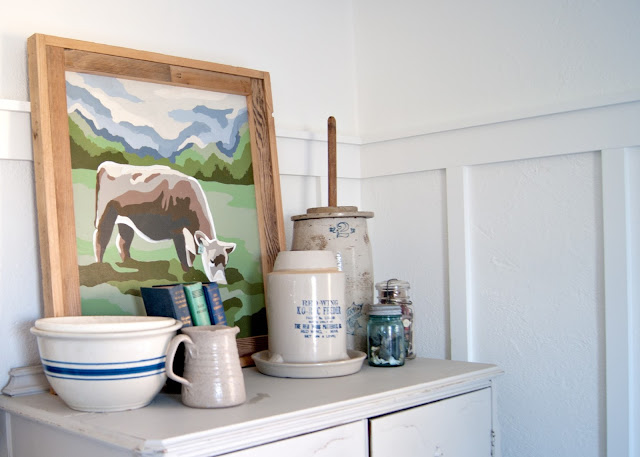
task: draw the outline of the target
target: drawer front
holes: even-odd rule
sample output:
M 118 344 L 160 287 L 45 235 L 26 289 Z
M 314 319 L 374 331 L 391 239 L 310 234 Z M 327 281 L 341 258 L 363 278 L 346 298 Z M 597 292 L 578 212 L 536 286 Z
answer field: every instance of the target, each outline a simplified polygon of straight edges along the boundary
M 224 457 L 282 457 L 295 456 L 334 457 L 338 456 L 359 457 L 368 457 L 368 447 L 367 420 L 360 421 L 291 438 L 231 453 Z
M 466 457 L 491 456 L 492 433 L 491 390 L 487 388 L 481 390 L 391 414 L 370 420 L 371 457 L 387 457 L 397 455 L 404 456 L 436 457 L 445 456 Z

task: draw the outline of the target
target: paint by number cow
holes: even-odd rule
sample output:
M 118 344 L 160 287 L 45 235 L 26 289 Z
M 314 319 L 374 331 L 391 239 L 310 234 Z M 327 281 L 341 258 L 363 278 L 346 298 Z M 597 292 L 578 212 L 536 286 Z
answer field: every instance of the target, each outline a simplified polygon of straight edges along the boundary
M 115 225 L 118 229 L 117 246 L 122 261 L 130 259 L 130 247 L 135 233 L 150 243 L 172 239 L 183 270 L 188 271 L 192 266 L 196 255 L 200 253 L 206 276 L 209 280 L 225 284 L 226 280 L 224 270 L 228 262 L 228 256 L 236 247 L 235 243 L 221 241 L 217 239 L 211 212 L 202 188 L 196 179 L 165 166 L 132 166 L 106 161 L 97 168 L 96 199 L 96 213 L 94 239 L 94 251 L 97 262 L 101 262 Z

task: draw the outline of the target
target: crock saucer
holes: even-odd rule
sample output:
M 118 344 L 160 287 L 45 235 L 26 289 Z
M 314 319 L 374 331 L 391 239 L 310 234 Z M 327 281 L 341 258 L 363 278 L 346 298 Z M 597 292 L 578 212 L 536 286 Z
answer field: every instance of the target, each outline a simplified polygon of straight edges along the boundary
M 269 376 L 295 378 L 322 378 L 344 376 L 356 373 L 361 369 L 363 361 L 367 356 L 364 352 L 353 350 L 348 350 L 348 359 L 328 362 L 310 363 L 298 363 L 276 362 L 268 360 L 271 353 L 267 350 L 251 354 L 258 370 L 262 373 Z

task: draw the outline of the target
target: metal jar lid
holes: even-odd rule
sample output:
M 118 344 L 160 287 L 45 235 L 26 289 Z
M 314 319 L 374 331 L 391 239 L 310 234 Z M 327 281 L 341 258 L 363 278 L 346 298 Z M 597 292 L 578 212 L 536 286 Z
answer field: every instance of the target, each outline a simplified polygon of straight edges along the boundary
M 392 305 L 372 305 L 369 310 L 369 315 L 382 316 L 398 316 L 402 315 L 402 308 L 398 306 Z

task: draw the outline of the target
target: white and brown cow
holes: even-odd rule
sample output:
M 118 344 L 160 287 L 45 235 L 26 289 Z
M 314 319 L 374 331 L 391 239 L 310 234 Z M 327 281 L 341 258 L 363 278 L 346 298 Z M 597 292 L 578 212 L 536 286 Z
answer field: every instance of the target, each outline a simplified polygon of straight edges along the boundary
M 97 168 L 96 199 L 96 213 L 94 239 L 94 251 L 97 262 L 101 262 L 116 223 L 118 227 L 117 247 L 123 261 L 130 258 L 130 247 L 135 233 L 149 242 L 173 240 L 182 267 L 186 272 L 192 267 L 196 254 L 200 254 L 208 280 L 226 284 L 224 269 L 228 262 L 228 256 L 236 247 L 235 243 L 224 242 L 217 239 L 212 216 L 202 188 L 196 179 L 165 166 L 132 166 L 106 161 Z

